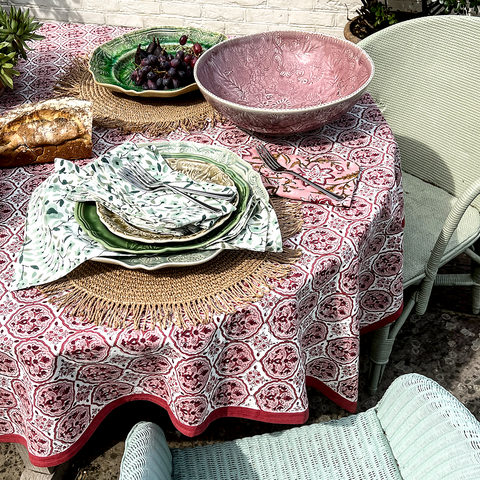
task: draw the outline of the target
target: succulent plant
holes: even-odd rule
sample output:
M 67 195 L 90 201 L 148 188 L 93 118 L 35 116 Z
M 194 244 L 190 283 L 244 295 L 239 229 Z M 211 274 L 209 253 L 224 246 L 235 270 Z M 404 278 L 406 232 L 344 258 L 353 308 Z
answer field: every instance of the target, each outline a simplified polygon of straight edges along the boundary
M 18 76 L 19 72 L 13 69 L 16 63 L 15 58 L 16 54 L 14 50 L 9 53 L 10 48 L 10 44 L 7 42 L 2 42 L 0 45 L 0 83 L 5 86 L 8 86 L 9 88 L 13 88 L 13 76 Z
M 12 6 L 9 12 L 0 6 L 0 86 L 7 86 L 13 89 L 13 77 L 20 74 L 14 68 L 20 57 L 27 60 L 27 50 L 33 50 L 26 43 L 31 40 L 39 40 L 45 37 L 34 32 L 43 25 L 33 19 L 28 9 L 23 11 Z
M 28 9 L 23 11 L 12 6 L 9 12 L 0 7 L 0 42 L 6 42 L 11 46 L 11 50 L 15 52 L 16 56 L 19 56 L 27 60 L 27 50 L 33 50 L 25 43 L 31 40 L 39 40 L 44 38 L 43 36 L 33 33 L 43 25 L 33 19 Z

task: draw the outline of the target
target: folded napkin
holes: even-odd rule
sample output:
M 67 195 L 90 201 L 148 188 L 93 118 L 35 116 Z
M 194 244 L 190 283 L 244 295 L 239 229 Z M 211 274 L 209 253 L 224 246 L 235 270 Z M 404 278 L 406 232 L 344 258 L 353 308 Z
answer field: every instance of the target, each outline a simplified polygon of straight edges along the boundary
M 349 207 L 356 187 L 360 171 L 359 165 L 351 161 L 339 158 L 327 159 L 316 156 L 308 157 L 296 155 L 278 154 L 272 154 L 281 165 L 300 174 L 309 180 L 331 191 L 345 196 L 344 200 L 340 201 L 334 200 L 287 172 L 274 172 L 264 165 L 255 148 L 250 146 L 247 154 L 242 157 L 254 166 L 252 167 L 261 174 L 262 181 L 269 194 L 313 203 Z
M 100 157 L 92 170 L 76 170 L 76 174 L 69 170 L 68 179 L 64 178 L 65 168 L 58 172 L 59 182 L 63 184 L 68 193 L 67 198 L 79 202 L 94 201 L 101 204 L 127 222 L 139 228 L 156 233 L 169 234 L 174 229 L 180 229 L 188 225 L 193 225 L 202 229 L 208 228 L 221 217 L 235 210 L 234 205 L 227 200 L 214 199 L 201 196 L 203 202 L 219 209 L 219 213 L 213 212 L 172 191 L 145 191 L 137 188 L 119 176 L 118 172 L 123 167 L 128 167 L 131 162 L 137 162 L 156 179 L 178 187 L 186 187 L 201 191 L 233 194 L 237 188 L 205 182 L 195 182 L 184 174 L 173 170 L 157 151 L 150 147 L 139 147 L 131 142 L 126 142 Z
M 108 250 L 87 235 L 76 222 L 74 216 L 75 201 L 69 198 L 71 191 L 70 187 L 80 177 L 85 178 L 94 175 L 103 156 L 81 169 L 71 162 L 63 159 L 55 159 L 55 172 L 34 190 L 28 206 L 23 245 L 16 260 L 14 278 L 10 290 L 17 290 L 54 281 L 62 277 L 86 261 L 96 257 L 109 256 L 125 256 L 125 252 L 114 252 Z M 201 249 L 242 249 L 277 252 L 282 251 L 282 238 L 277 218 L 273 207 L 262 199 L 256 197 L 255 208 L 249 214 L 248 221 L 235 237 L 226 236 Z

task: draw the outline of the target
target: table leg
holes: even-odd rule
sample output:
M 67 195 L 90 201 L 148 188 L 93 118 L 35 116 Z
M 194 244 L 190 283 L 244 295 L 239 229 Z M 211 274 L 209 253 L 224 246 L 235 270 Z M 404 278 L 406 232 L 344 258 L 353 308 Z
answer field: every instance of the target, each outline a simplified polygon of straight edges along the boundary
M 23 461 L 25 468 L 19 480 L 61 480 L 64 476 L 68 468 L 70 462 L 68 461 L 57 466 L 53 467 L 38 467 L 33 465 L 30 461 L 27 449 L 23 444 L 16 444 L 17 450 Z

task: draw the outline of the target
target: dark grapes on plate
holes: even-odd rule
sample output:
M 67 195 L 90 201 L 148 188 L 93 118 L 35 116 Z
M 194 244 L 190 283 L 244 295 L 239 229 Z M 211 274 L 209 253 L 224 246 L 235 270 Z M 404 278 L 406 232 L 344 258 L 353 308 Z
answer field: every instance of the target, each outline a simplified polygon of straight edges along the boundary
M 202 46 L 198 43 L 187 45 L 188 35 L 182 35 L 179 40 L 179 44 L 176 48 L 175 54 L 166 51 L 164 47 L 159 43 L 158 39 L 154 38 L 144 50 L 139 44 L 135 54 L 135 67 L 130 76 L 130 80 L 135 83 L 135 85 L 147 90 L 165 90 L 178 89 L 184 87 L 193 83 L 193 68 L 198 58 L 203 52 Z

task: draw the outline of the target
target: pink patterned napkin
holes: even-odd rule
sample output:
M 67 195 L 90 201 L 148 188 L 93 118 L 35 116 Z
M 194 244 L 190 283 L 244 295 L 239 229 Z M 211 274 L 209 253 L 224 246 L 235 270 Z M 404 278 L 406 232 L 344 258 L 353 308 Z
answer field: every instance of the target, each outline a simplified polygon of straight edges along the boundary
M 256 149 L 252 147 L 247 155 L 242 155 L 245 160 L 252 164 L 253 168 L 261 174 L 262 181 L 269 194 L 319 204 L 327 204 L 345 207 L 350 207 L 360 172 L 360 166 L 352 161 L 339 158 L 327 159 L 316 156 L 308 157 L 296 155 L 278 154 L 272 153 L 279 163 L 289 169 L 297 172 L 306 178 L 338 194 L 344 195 L 345 199 L 341 201 L 334 200 L 290 174 L 283 172 L 275 173 L 265 166 L 259 157 Z

